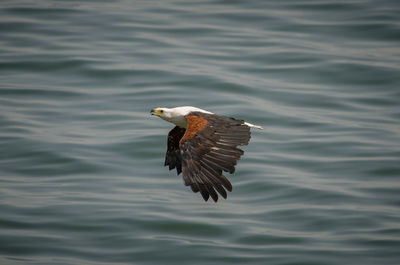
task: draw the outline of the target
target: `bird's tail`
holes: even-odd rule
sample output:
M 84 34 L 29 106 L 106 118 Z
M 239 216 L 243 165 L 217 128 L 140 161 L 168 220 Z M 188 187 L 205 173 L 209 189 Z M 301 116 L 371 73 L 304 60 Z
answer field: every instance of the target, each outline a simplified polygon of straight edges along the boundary
M 263 127 L 256 125 L 246 122 L 244 124 L 252 128 L 254 128 L 258 129 L 263 130 Z

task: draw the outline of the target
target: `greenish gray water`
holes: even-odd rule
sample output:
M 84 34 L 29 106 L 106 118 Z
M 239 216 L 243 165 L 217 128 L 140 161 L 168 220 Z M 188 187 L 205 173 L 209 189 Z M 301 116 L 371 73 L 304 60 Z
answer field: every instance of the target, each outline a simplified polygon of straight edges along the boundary
M 114 1 L 1 1 L 0 9 L 0 264 L 400 264 L 400 9 L 397 1 Z M 174 107 L 184 105 L 196 106 L 263 126 L 264 131 L 254 131 L 235 174 L 229 177 L 234 187 L 227 200 L 206 203 L 183 184 L 181 177 L 163 167 L 167 132 L 173 126 L 149 115 L 150 108 L 161 106 Z

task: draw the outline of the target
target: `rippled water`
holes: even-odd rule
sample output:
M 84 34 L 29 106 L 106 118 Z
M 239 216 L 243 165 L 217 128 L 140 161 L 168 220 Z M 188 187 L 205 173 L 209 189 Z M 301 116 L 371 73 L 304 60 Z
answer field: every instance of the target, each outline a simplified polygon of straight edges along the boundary
M 399 264 L 400 255 L 400 5 L 395 1 L 120 1 L 1 1 L 0 9 L 0 264 Z M 183 184 L 181 177 L 163 167 L 167 133 L 173 126 L 148 114 L 152 107 L 192 105 L 264 126 L 264 131 L 254 131 L 235 174 L 229 177 L 234 187 L 227 200 L 206 203 Z

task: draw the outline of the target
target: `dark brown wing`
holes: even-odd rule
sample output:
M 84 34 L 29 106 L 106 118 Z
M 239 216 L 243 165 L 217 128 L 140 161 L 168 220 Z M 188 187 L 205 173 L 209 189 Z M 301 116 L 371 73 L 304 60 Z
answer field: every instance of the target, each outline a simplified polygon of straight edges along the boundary
M 166 153 L 164 166 L 169 166 L 169 170 L 176 168 L 178 176 L 182 171 L 182 162 L 181 155 L 179 147 L 179 143 L 184 134 L 186 130 L 187 129 L 176 126 L 169 132 L 168 136 L 167 151 Z
M 250 139 L 250 128 L 246 125 L 244 125 L 244 121 L 212 114 L 207 114 L 199 112 L 193 112 L 185 116 L 187 123 L 187 128 L 185 133 L 180 142 L 180 147 L 182 158 L 182 169 L 184 182 L 186 186 L 190 186 L 193 191 L 201 193 L 206 202 L 210 196 L 216 203 L 218 199 L 217 192 L 226 199 L 227 195 L 225 189 L 232 192 L 232 186 L 228 179 L 222 174 L 222 170 L 234 174 L 236 163 L 244 152 L 236 146 L 243 145 L 247 145 Z

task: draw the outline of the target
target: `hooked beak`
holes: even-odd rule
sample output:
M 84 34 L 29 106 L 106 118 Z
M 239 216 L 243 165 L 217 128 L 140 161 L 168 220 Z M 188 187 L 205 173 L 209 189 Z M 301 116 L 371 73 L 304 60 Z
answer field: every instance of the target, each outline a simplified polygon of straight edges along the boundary
M 160 111 L 157 109 L 152 109 L 150 112 L 151 115 L 160 116 Z

